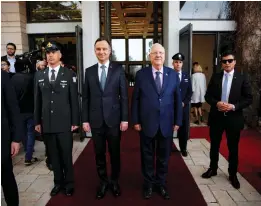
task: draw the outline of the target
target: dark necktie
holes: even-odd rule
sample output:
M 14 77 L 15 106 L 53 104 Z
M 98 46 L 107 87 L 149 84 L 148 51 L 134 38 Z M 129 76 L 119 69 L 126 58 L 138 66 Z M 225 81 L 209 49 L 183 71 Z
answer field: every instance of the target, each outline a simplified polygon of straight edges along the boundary
M 103 65 L 101 67 L 102 71 L 100 81 L 101 86 L 103 91 L 104 91 L 106 80 L 106 76 L 105 67 L 107 66 Z
M 159 74 L 160 76 L 160 72 L 158 71 L 154 73 L 156 73 L 155 83 L 157 88 L 158 93 L 160 93 L 161 89 L 161 80 Z
M 55 82 L 55 70 L 53 68 L 51 71 L 52 75 L 51 73 L 51 80 L 50 78 L 51 81 L 50 82 L 53 86 Z

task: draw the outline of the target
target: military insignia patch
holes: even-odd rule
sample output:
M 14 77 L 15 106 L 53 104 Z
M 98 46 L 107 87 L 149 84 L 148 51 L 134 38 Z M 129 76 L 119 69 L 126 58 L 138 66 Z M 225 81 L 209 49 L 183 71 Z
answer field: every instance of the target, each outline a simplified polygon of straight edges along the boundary
M 77 83 L 76 82 L 76 77 L 73 77 L 73 82 Z
M 47 45 L 47 47 L 52 47 L 52 44 L 49 42 Z

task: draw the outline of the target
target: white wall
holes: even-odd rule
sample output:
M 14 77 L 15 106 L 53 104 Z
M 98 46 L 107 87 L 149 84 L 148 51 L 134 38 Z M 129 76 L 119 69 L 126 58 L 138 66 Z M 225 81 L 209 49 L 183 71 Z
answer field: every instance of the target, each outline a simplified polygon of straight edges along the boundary
M 179 52 L 179 10 L 180 2 L 178 1 L 165 1 L 167 2 L 163 2 L 163 45 L 166 51 L 165 60 L 165 65 L 171 67 L 172 67 L 172 57 L 175 53 Z
M 205 31 L 203 32 L 212 31 L 233 31 L 236 29 L 236 25 L 235 21 L 217 20 L 219 21 L 211 20 L 207 21 L 191 20 L 180 20 L 179 23 L 179 29 L 181 29 L 190 23 L 192 23 L 193 27 L 193 31 Z
M 74 33 L 75 31 L 75 27 L 78 25 L 82 26 L 82 22 L 61 22 L 57 23 L 28 23 L 26 26 L 27 34 L 38 34 L 55 33 Z
M 82 1 L 82 19 L 83 39 L 83 64 L 84 68 L 86 68 L 98 62 L 94 52 L 94 44 L 96 40 L 96 39 L 100 37 L 100 27 L 99 6 L 99 2 L 97 1 Z

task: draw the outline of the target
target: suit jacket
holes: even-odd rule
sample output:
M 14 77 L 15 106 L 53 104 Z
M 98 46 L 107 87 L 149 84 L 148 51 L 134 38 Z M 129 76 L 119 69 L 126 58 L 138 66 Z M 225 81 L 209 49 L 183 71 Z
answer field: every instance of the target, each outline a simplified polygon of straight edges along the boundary
M 120 124 L 121 121 L 128 121 L 128 93 L 127 84 L 124 71 L 122 66 L 114 63 L 110 63 L 109 65 L 104 92 L 102 89 L 99 81 L 98 70 L 98 64 L 93 65 L 85 70 L 85 83 L 83 87 L 83 92 L 82 99 L 83 97 L 82 110 L 82 116 L 83 122 L 89 122 L 92 128 L 100 128 L 103 124 L 104 120 L 109 127 L 113 127 Z
M 163 68 L 163 79 L 162 88 L 160 93 L 157 92 L 157 90 L 153 74 L 152 73 L 152 67 L 146 67 L 137 72 L 135 80 L 135 84 L 132 99 L 132 120 L 133 124 L 141 124 L 142 129 L 144 134 L 149 137 L 154 137 L 160 127 L 161 132 L 164 137 L 173 137 L 173 126 L 176 125 L 181 126 L 182 122 L 182 103 L 180 91 L 180 81 L 177 72 L 170 68 L 166 67 Z
M 60 67 L 56 80 L 54 85 L 50 84 L 49 79 L 49 68 L 44 69 L 46 70 L 36 72 L 35 80 L 34 103 L 35 107 L 34 111 L 35 125 L 42 124 L 42 131 L 45 133 L 58 133 L 71 131 L 71 125 L 79 125 L 79 107 L 78 100 L 77 83 L 75 75 L 72 71 L 64 67 Z
M 225 114 L 225 117 L 223 112 L 218 111 L 216 106 L 217 102 L 221 101 L 222 87 L 222 81 L 224 72 L 218 73 L 213 75 L 208 86 L 205 97 L 206 101 L 211 107 L 209 115 L 208 122 L 209 126 L 218 125 L 223 118 L 227 118 L 232 121 L 227 121 L 236 129 L 243 129 L 244 125 L 244 120 L 242 110 L 247 107 L 252 103 L 252 99 L 251 86 L 249 81 L 245 75 L 238 72 L 234 70 L 234 74 L 231 86 L 229 98 L 228 103 L 235 105 L 235 111 L 230 111 Z
M 22 121 L 16 96 L 15 91 L 13 87 L 9 78 L 8 73 L 1 71 L 1 113 L 1 150 L 1 159 L 3 160 L 7 160 L 5 159 L 11 156 L 10 150 L 11 146 L 10 146 L 12 141 L 16 142 L 20 142 L 22 140 L 24 132 L 23 127 Z
M 187 73 L 182 71 L 182 78 L 180 84 L 181 97 L 182 101 L 185 105 L 184 108 L 188 108 L 189 104 L 191 100 L 192 93 L 192 89 L 191 80 L 188 74 Z
M 11 80 L 15 89 L 16 93 L 17 99 L 19 103 L 20 112 L 23 113 L 29 113 L 33 114 L 34 110 L 34 79 L 33 74 L 25 73 L 15 73 Z

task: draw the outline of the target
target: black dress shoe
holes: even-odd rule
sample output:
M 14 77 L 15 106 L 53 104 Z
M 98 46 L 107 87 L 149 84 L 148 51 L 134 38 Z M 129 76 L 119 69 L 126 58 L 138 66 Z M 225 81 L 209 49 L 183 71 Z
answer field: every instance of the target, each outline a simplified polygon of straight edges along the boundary
M 98 189 L 96 195 L 96 199 L 102 199 L 105 195 L 107 191 L 108 187 L 108 185 L 106 184 L 102 184 Z
M 170 197 L 165 187 L 161 186 L 159 186 L 158 189 L 158 193 L 166 200 L 170 199 Z
M 186 150 L 182 150 L 181 153 L 183 157 L 187 157 L 188 155 L 188 154 Z
M 121 192 L 120 187 L 118 183 L 113 183 L 115 184 L 111 184 L 111 190 L 114 196 L 117 197 L 121 195 Z
M 152 187 L 146 187 L 145 189 L 144 187 L 143 193 L 144 199 L 150 199 L 152 196 Z
M 59 185 L 55 185 L 53 189 L 51 191 L 50 195 L 53 196 L 57 195 L 61 190 L 63 188 Z
M 74 192 L 74 188 L 65 188 L 64 190 L 64 194 L 67 196 L 72 196 Z
M 217 174 L 217 170 L 216 170 L 209 168 L 206 172 L 201 175 L 201 177 L 207 179 L 207 178 L 211 178 L 212 176 L 216 176 Z
M 229 176 L 229 181 L 230 179 L 231 184 L 235 189 L 239 189 L 240 188 L 240 184 L 236 175 L 231 175 L 233 176 Z

